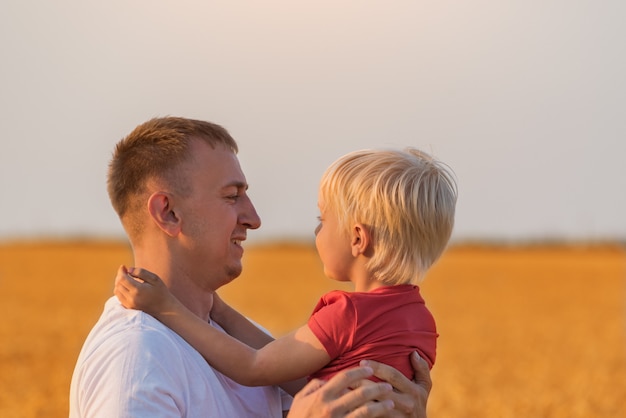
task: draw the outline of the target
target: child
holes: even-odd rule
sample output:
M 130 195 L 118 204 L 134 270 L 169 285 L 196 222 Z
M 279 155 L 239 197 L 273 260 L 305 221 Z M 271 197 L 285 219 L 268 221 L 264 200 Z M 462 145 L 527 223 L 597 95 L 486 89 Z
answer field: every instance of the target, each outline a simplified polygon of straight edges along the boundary
M 170 293 L 158 277 L 142 269 L 120 270 L 116 279 L 115 293 L 125 307 L 144 310 L 178 333 L 197 349 L 214 368 L 241 384 L 251 386 L 280 384 L 307 376 L 326 380 L 340 370 L 358 365 L 361 360 L 370 359 L 392 365 L 412 380 L 413 373 L 408 356 L 416 350 L 432 369 L 435 359 L 437 334 L 434 319 L 426 307 L 417 286 L 426 272 L 444 251 L 452 232 L 457 194 L 455 181 L 444 165 L 425 153 L 409 148 L 404 151 L 386 150 L 362 150 L 345 155 L 330 166 L 321 179 L 318 201 L 320 211 L 319 224 L 316 229 L 316 247 L 328 277 L 338 281 L 351 281 L 355 292 L 333 291 L 323 296 L 315 308 L 307 324 L 281 338 L 267 343 L 250 343 L 260 338 L 244 337 L 225 326 L 227 332 L 257 348 L 253 348 L 220 331 L 191 313 Z M 228 312 L 224 304 L 216 295 L 212 318 L 222 325 L 222 315 L 214 315 L 217 311 Z M 300 388 L 296 385 L 286 389 L 292 394 Z M 248 327 L 246 333 L 262 332 L 253 327 Z

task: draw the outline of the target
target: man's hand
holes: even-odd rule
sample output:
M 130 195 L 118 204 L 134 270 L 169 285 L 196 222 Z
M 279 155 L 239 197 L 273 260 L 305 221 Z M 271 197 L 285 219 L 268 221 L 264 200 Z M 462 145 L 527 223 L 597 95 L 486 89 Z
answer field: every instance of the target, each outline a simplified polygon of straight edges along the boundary
M 393 401 L 388 398 L 392 391 L 391 385 L 387 383 L 373 383 L 369 385 L 362 385 L 353 390 L 349 389 L 359 385 L 357 383 L 373 375 L 374 369 L 370 367 L 359 367 L 340 372 L 326 382 L 317 379 L 310 382 L 295 396 L 288 418 L 341 418 L 387 417 L 394 406 Z M 386 399 L 381 401 L 375 401 L 378 399 Z
M 410 357 L 411 363 L 415 373 L 414 381 L 410 381 L 401 373 L 397 370 L 387 365 L 373 361 L 362 361 L 361 365 L 370 366 L 374 371 L 374 375 L 380 379 L 387 382 L 393 386 L 394 391 L 382 399 L 389 399 L 393 401 L 395 406 L 394 411 L 389 413 L 387 416 L 396 417 L 426 418 L 426 407 L 428 398 L 432 385 L 428 363 L 424 360 L 414 351 Z

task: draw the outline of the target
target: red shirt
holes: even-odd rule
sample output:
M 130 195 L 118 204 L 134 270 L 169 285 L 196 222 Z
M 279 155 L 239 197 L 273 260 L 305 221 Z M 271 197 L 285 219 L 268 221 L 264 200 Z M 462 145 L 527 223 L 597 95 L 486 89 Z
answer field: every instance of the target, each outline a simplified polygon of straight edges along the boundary
M 426 360 L 431 368 L 435 362 L 437 333 L 434 318 L 426 306 L 417 286 L 409 285 L 383 286 L 369 292 L 355 292 L 333 291 L 323 296 L 315 308 L 308 322 L 308 326 L 324 347 L 332 360 L 322 369 L 309 377 L 327 380 L 340 370 L 357 366 L 361 360 L 368 359 L 387 364 L 401 371 L 407 378 L 412 379 L 414 374 L 409 358 L 411 352 L 416 351 Z

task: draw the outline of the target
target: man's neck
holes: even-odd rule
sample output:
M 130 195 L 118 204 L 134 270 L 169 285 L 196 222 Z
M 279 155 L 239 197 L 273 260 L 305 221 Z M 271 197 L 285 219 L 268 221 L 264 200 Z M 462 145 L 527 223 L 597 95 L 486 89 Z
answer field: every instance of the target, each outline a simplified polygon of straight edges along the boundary
M 176 298 L 193 313 L 205 321 L 209 321 L 210 317 L 210 312 L 213 305 L 213 292 L 199 287 L 193 282 L 189 280 L 181 280 L 173 278 L 165 283 L 169 289 Z
M 149 256 L 139 251 L 135 251 L 135 257 L 134 266 L 143 268 L 157 274 L 176 298 L 193 313 L 204 320 L 208 321 L 213 304 L 213 291 L 209 289 L 205 289 L 198 285 L 198 283 L 191 278 L 185 269 L 177 268 L 170 258 L 166 256 Z

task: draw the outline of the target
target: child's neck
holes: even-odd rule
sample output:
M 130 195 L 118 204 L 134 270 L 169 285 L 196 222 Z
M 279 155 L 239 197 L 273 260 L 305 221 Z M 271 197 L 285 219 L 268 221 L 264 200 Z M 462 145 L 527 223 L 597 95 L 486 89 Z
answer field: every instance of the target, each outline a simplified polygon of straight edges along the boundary
M 369 292 L 381 287 L 386 286 L 383 283 L 373 278 L 368 278 L 354 282 L 354 287 L 355 285 L 354 292 Z
M 381 281 L 377 280 L 369 270 L 366 265 L 367 260 L 363 257 L 359 257 L 350 273 L 349 278 L 354 285 L 354 292 L 369 292 L 386 285 L 384 285 Z

